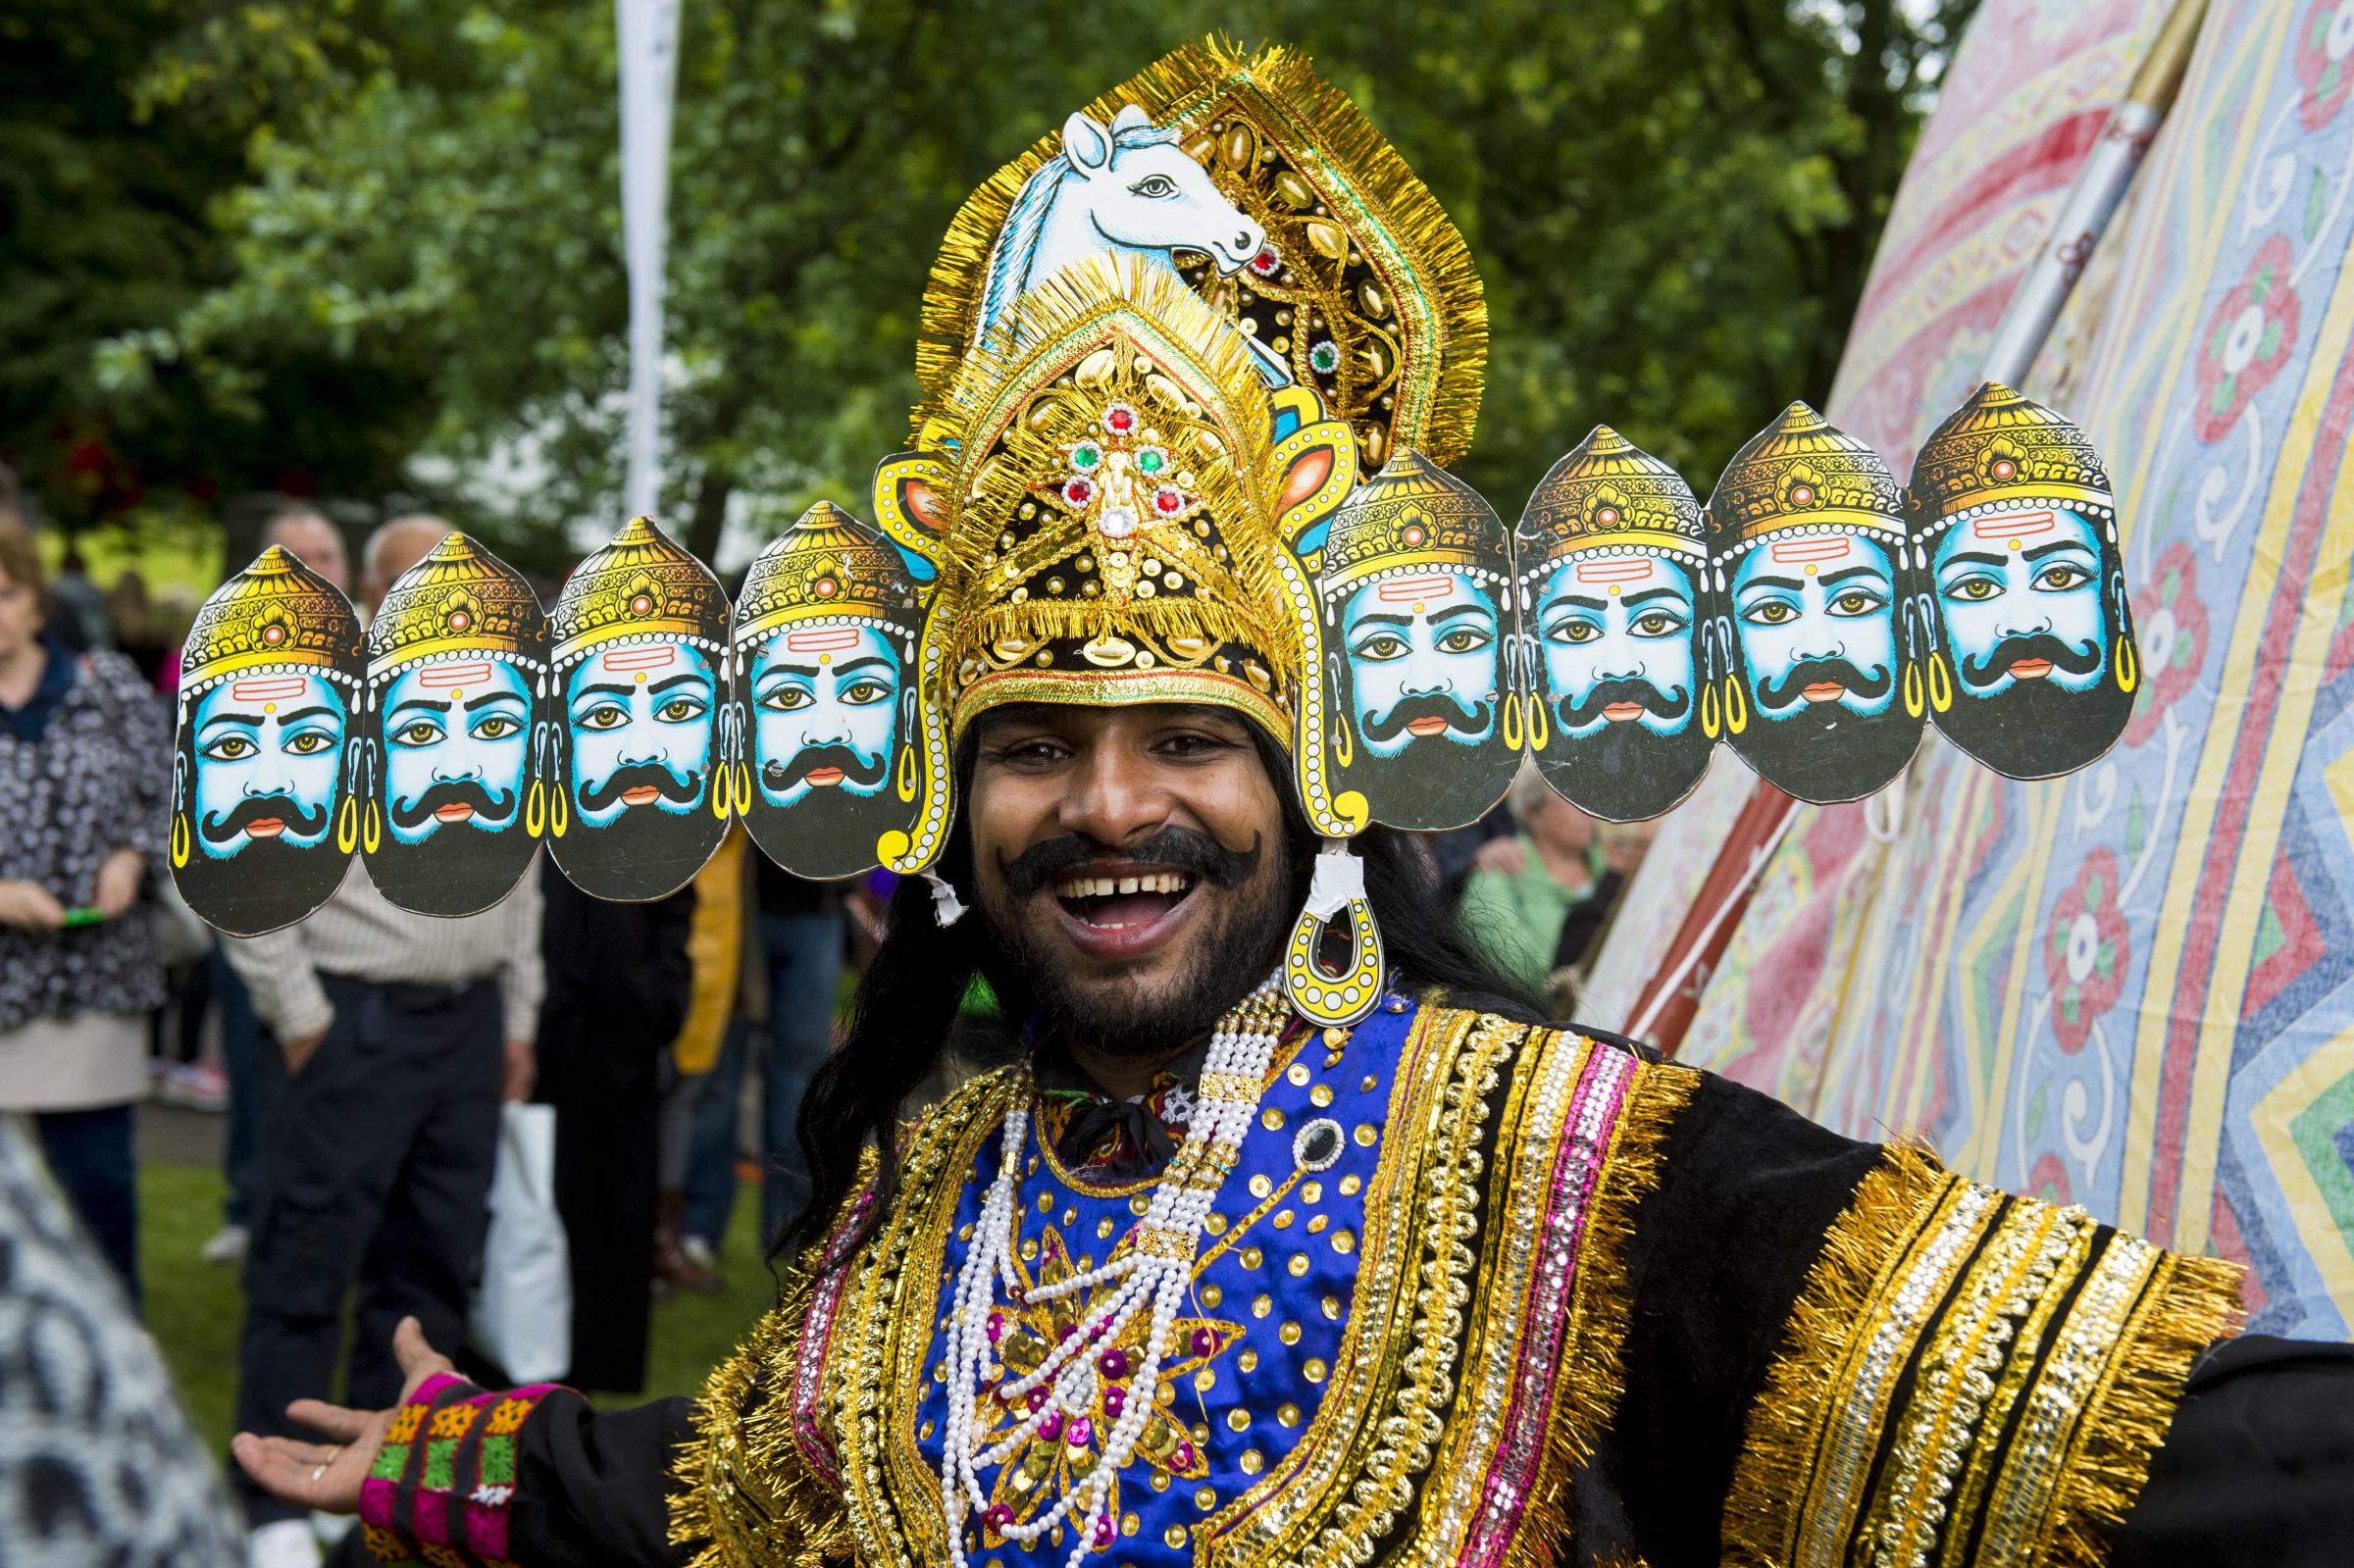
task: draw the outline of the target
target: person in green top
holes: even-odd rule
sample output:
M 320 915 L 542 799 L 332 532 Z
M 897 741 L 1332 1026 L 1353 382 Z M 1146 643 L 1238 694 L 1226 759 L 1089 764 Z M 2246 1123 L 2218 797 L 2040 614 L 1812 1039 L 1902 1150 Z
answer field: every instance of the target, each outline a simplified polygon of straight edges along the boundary
M 1506 799 L 1519 832 L 1482 846 L 1461 895 L 1458 919 L 1464 931 L 1509 978 L 1564 1008 L 1575 986 L 1625 883 L 1650 841 L 1650 824 L 1604 824 L 1554 793 L 1534 768 L 1523 765 Z

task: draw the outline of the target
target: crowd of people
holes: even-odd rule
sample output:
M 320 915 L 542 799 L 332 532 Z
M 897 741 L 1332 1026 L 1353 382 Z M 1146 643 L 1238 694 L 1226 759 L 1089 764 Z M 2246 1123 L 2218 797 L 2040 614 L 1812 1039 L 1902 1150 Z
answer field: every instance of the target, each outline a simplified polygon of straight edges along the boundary
M 461 1345 L 486 1229 L 502 1102 L 537 1100 L 557 1108 L 554 1195 L 567 1229 L 574 1301 L 568 1383 L 629 1393 L 645 1386 L 651 1299 L 669 1291 L 713 1291 L 747 1159 L 757 1160 L 759 1234 L 774 1237 L 809 1196 L 794 1133 L 803 1090 L 834 1045 L 838 997 L 877 939 L 891 879 L 813 884 L 782 871 L 737 830 L 686 889 L 649 904 L 589 899 L 546 865 L 488 912 L 446 920 L 396 909 L 356 866 L 323 909 L 299 925 L 249 939 L 214 937 L 176 897 L 167 869 L 171 705 L 190 605 L 151 593 L 131 570 L 101 589 L 71 546 L 53 571 L 14 503 L 0 508 L 0 807 L 23 829 L 0 842 L 0 1109 L 26 1114 L 52 1177 L 134 1305 L 140 1302 L 133 1107 L 145 1097 L 226 1113 L 224 1215 L 201 1256 L 242 1271 L 236 1423 L 255 1430 L 302 1395 L 336 1384 L 355 1407 L 396 1403 L 395 1326 L 413 1316 L 432 1344 Z M 1564 1006 L 1647 835 L 1603 830 L 1529 775 L 1489 819 L 1436 843 L 1471 935 L 1506 956 L 1513 975 Z M 356 552 L 321 509 L 291 499 L 272 504 L 260 533 L 349 594 L 365 616 L 450 528 L 441 518 L 402 516 L 376 528 Z M 241 1494 L 255 1568 L 319 1562 L 327 1524 L 248 1484 Z

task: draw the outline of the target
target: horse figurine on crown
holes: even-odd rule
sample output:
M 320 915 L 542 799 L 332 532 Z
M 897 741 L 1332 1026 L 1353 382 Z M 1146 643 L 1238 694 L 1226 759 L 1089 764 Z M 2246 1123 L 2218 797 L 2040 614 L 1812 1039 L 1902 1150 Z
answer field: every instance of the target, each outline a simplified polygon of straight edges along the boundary
M 1177 146 L 1177 132 L 1155 126 L 1141 107 L 1130 103 L 1104 126 L 1083 111 L 1070 115 L 1062 130 L 1062 149 L 1024 183 L 990 253 L 974 327 L 974 343 L 987 342 L 1031 288 L 1079 262 L 1113 250 L 1141 254 L 1173 268 L 1170 252 L 1181 249 L 1206 253 L 1222 275 L 1232 275 L 1261 253 L 1266 231 L 1217 190 L 1203 168 Z M 1251 340 L 1270 386 L 1289 385 L 1289 370 L 1264 347 Z

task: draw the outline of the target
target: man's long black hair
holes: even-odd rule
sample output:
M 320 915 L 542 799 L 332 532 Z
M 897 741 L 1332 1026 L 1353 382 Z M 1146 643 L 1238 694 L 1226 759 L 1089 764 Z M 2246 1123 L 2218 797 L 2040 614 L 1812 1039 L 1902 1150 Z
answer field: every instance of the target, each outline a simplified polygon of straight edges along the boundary
M 901 880 L 887 911 L 885 934 L 853 1000 L 847 1037 L 812 1078 L 798 1114 L 797 1135 L 811 1186 L 807 1204 L 772 1244 L 773 1259 L 820 1238 L 851 1191 L 866 1150 L 881 1151 L 877 1200 L 839 1244 L 846 1249 L 893 1204 L 898 1192 L 896 1136 L 903 1103 L 935 1069 L 957 1023 L 961 1006 L 986 951 L 985 916 L 976 908 L 950 928 L 937 925 L 930 885 L 913 877 Z M 1419 837 L 1375 826 L 1354 840 L 1364 861 L 1367 897 L 1382 937 L 1391 984 L 1402 989 L 1436 991 L 1448 1002 L 1536 1023 L 1545 1010 L 1495 970 L 1483 952 L 1460 933 L 1434 857 Z M 1282 800 L 1293 882 L 1288 907 L 1297 910 L 1305 899 L 1318 840 L 1292 790 L 1288 759 L 1254 726 L 1254 741 Z M 968 832 L 960 819 L 937 868 L 970 903 L 977 903 Z M 1027 999 L 999 988 L 998 1001 L 1005 1019 L 1027 1017 Z M 968 744 L 958 774 L 969 782 L 971 750 Z

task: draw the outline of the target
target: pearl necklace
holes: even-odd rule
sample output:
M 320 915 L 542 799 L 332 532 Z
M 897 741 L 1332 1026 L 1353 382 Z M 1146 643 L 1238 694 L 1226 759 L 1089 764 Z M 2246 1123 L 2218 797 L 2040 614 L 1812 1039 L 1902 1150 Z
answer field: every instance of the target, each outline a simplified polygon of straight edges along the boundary
M 1065 1567 L 1075 1568 L 1090 1549 L 1110 1546 L 1118 1530 L 1107 1499 L 1146 1428 L 1205 1222 L 1255 1113 L 1287 1014 L 1279 973 L 1260 985 L 1223 1017 L 1213 1032 L 1185 1142 L 1166 1167 L 1129 1247 L 1106 1263 L 1025 1293 L 1015 1270 L 1018 1168 L 1028 1137 L 1028 1095 L 1017 1095 L 1004 1117 L 1001 1167 L 988 1190 L 955 1285 L 947 1331 L 947 1419 L 941 1466 L 942 1502 L 951 1561 L 965 1568 L 964 1520 L 976 1511 L 1001 1537 L 1028 1546 L 1070 1518 L 1085 1521 Z M 1122 1399 L 1100 1462 L 1042 1516 L 1016 1523 L 1007 1507 L 988 1503 L 982 1468 L 1006 1463 L 1049 1421 L 1056 1432 L 1093 1406 L 1099 1378 L 1093 1344 L 1117 1338 L 1144 1311 L 1151 1315 L 1143 1364 L 1134 1382 L 1144 1394 Z M 1102 1287 L 1082 1317 L 1087 1327 L 1053 1346 L 1034 1370 L 984 1391 L 1002 1319 L 993 1308 L 998 1283 L 1012 1301 L 1046 1302 Z M 993 1396 L 1022 1417 L 1000 1442 L 982 1447 L 980 1409 Z M 1036 1409 L 1023 1409 L 1026 1394 L 1049 1388 Z

